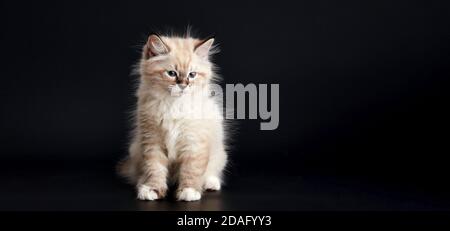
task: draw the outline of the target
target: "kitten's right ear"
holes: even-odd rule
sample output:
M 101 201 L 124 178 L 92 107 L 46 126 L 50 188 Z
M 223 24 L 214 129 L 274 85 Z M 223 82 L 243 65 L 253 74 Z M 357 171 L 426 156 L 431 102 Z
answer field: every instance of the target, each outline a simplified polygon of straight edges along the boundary
M 153 33 L 149 36 L 146 44 L 144 48 L 144 57 L 147 59 L 156 56 L 168 53 L 169 52 L 169 48 L 168 47 L 162 40 L 158 35 Z

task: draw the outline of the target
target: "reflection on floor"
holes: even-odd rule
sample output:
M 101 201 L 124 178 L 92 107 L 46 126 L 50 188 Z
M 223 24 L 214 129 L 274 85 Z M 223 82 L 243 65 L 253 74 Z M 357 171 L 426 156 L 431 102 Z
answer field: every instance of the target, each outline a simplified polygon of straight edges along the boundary
M 448 210 L 450 206 L 450 201 L 446 195 L 431 193 L 426 191 L 393 185 L 371 183 L 359 177 L 327 176 L 266 176 L 262 175 L 234 176 L 228 178 L 228 182 L 221 192 L 206 192 L 202 200 L 195 202 L 175 202 L 172 194 L 166 199 L 153 202 L 136 201 L 133 187 L 124 183 L 115 174 L 113 168 L 107 170 L 90 167 L 77 167 L 41 170 L 24 172 L 25 171 L 2 170 L 0 177 L 2 184 L 0 192 L 0 210 L 207 210 L 300 210 L 304 211 L 355 210 Z

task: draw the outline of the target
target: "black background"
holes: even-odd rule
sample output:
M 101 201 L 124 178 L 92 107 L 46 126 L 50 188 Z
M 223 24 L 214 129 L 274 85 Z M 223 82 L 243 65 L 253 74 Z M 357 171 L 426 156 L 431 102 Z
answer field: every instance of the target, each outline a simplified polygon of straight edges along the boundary
M 264 177 L 305 176 L 357 177 L 359 182 L 371 182 L 382 187 L 403 186 L 410 190 L 445 195 L 448 191 L 448 105 L 450 64 L 450 23 L 448 2 L 442 1 L 331 1 L 272 2 L 248 1 L 234 2 L 198 1 L 123 1 L 53 1 L 37 2 L 1 1 L 1 82 L 0 159 L 5 178 L 9 183 L 1 186 L 4 193 L 20 180 L 33 185 L 33 176 L 43 173 L 49 177 L 72 171 L 82 175 L 87 168 L 94 169 L 92 175 L 105 174 L 109 181 L 118 181 L 113 172 L 115 162 L 126 154 L 129 127 L 128 112 L 133 108 L 136 77 L 129 74 L 140 55 L 140 49 L 150 31 L 163 31 L 171 28 L 182 33 L 188 24 L 203 37 L 214 34 L 221 50 L 214 58 L 226 83 L 255 83 L 280 84 L 280 125 L 275 131 L 259 131 L 260 120 L 237 120 L 230 154 L 229 185 L 232 194 L 233 180 L 255 175 L 264 184 Z M 44 196 L 49 189 L 34 185 Z M 5 208 L 18 208 L 11 204 Z M 46 181 L 45 176 L 36 182 Z

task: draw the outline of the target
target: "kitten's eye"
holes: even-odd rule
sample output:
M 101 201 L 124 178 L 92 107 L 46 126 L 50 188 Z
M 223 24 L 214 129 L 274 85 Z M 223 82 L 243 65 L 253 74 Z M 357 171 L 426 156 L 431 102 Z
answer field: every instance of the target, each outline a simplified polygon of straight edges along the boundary
M 195 78 L 197 74 L 196 72 L 190 72 L 189 74 L 189 78 Z
M 171 77 L 176 77 L 177 75 L 178 74 L 174 71 L 167 71 L 167 74 Z

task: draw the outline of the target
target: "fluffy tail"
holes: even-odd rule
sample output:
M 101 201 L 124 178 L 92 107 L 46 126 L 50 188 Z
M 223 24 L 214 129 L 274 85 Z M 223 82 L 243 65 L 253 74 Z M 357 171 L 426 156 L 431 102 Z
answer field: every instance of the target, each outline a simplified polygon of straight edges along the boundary
M 137 176 L 136 167 L 134 163 L 131 159 L 130 157 L 126 157 L 118 163 L 116 167 L 118 174 L 122 177 L 126 179 L 131 183 L 135 183 L 137 180 Z

